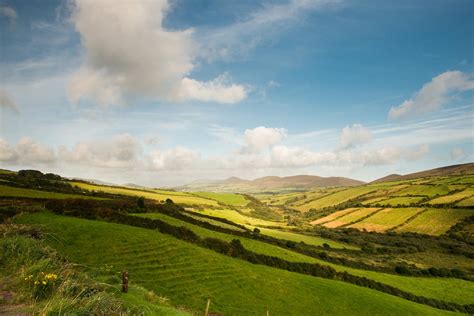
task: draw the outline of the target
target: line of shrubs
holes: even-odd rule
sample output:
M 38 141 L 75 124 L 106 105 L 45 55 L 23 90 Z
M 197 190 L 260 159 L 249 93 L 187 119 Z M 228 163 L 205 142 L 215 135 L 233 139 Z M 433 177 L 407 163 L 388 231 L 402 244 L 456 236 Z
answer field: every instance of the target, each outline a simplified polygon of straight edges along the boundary
M 169 224 L 161 220 L 145 218 L 129 215 L 121 210 L 114 211 L 105 207 L 84 209 L 84 204 L 78 207 L 65 201 L 55 201 L 51 200 L 46 207 L 58 214 L 63 214 L 72 216 L 101 219 L 111 222 L 151 229 L 155 229 L 163 233 L 171 235 L 179 239 L 190 242 L 228 256 L 245 260 L 254 264 L 260 264 L 303 274 L 330 279 L 334 279 L 373 289 L 419 303 L 446 310 L 468 313 L 474 313 L 474 305 L 461 305 L 454 303 L 431 299 L 411 294 L 394 287 L 362 277 L 355 276 L 345 272 L 339 272 L 328 266 L 317 264 L 290 262 L 277 257 L 269 256 L 255 253 L 244 248 L 238 238 L 229 243 L 215 238 L 201 238 L 188 228 L 175 226 Z M 160 206 L 164 208 L 172 208 L 177 207 L 172 203 L 168 203 Z

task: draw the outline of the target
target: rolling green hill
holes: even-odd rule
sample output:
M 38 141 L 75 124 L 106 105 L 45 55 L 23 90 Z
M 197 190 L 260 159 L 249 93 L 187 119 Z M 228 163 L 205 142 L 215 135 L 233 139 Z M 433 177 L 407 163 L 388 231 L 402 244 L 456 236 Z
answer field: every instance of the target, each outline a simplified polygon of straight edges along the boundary
M 344 314 L 359 315 L 372 315 L 380 313 L 394 315 L 439 315 L 449 313 L 378 292 L 337 281 L 322 279 L 248 263 L 240 260 L 230 258 L 186 243 L 155 231 L 116 224 L 65 217 L 44 213 L 38 213 L 22 216 L 17 222 L 40 225 L 56 238 L 50 238 L 48 242 L 74 262 L 94 267 L 110 264 L 118 271 L 125 268 L 130 271 L 130 282 L 137 284 L 170 298 L 173 305 L 184 304 L 198 310 L 203 309 L 208 298 L 212 300 L 211 311 L 232 315 L 245 315 L 264 314 L 267 309 L 274 315 L 292 315 L 323 314 L 340 315 Z

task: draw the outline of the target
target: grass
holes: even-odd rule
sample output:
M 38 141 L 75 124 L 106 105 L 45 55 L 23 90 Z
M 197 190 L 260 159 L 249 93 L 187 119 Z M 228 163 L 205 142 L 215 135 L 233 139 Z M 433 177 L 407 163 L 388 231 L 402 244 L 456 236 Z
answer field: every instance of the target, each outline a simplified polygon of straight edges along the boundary
M 474 206 L 474 196 L 473 198 L 472 196 L 468 198 L 461 201 L 455 204 L 458 206 L 465 207 L 470 207 Z
M 0 185 L 0 196 L 5 197 L 20 197 L 24 198 L 47 199 L 75 199 L 79 198 L 82 199 L 98 199 L 98 198 L 87 196 L 81 195 L 60 193 L 45 191 L 29 189 L 19 188 L 8 186 Z
M 347 214 L 355 211 L 359 209 L 357 208 L 350 208 L 340 211 L 338 211 L 329 215 L 310 222 L 310 224 L 314 225 L 323 224 L 327 222 L 329 222 L 343 216 Z
M 474 283 L 467 281 L 457 279 L 425 278 L 409 277 L 377 272 L 350 268 L 343 266 L 330 263 L 269 244 L 255 240 L 239 237 L 217 232 L 178 220 L 172 217 L 156 213 L 149 213 L 147 214 L 135 214 L 138 216 L 155 219 L 160 219 L 176 226 L 184 226 L 190 229 L 198 235 L 204 238 L 209 237 L 217 238 L 229 242 L 233 239 L 240 239 L 245 248 L 257 253 L 279 257 L 285 260 L 299 262 L 317 263 L 330 266 L 339 271 L 346 271 L 354 275 L 365 277 L 387 284 L 391 285 L 412 293 L 422 296 L 464 304 L 472 303 L 473 300 L 465 296 L 460 296 L 458 290 L 461 289 L 466 293 L 474 293 Z
M 133 188 L 129 188 L 106 186 L 85 183 L 79 182 L 71 182 L 72 185 L 79 187 L 86 190 L 93 191 L 99 191 L 114 194 L 118 194 L 132 196 L 142 197 L 153 200 L 162 201 L 170 198 L 176 203 L 188 204 L 195 205 L 206 205 L 217 206 L 218 204 L 216 201 L 180 192 L 160 190 L 142 190 Z
M 379 208 L 362 208 L 354 212 L 350 213 L 346 215 L 329 222 L 325 223 L 324 226 L 329 228 L 333 228 L 352 223 L 372 214 L 381 209 Z
M 203 192 L 193 192 L 194 195 L 200 196 L 205 198 L 215 200 L 223 204 L 229 205 L 232 206 L 246 206 L 249 202 L 243 195 L 230 193 L 225 193 Z
M 259 228 L 262 234 L 286 240 L 298 242 L 302 241 L 310 245 L 320 246 L 326 243 L 335 248 L 340 248 L 359 249 L 344 244 L 332 241 L 331 240 L 313 236 L 309 236 L 291 232 L 268 228 L 269 227 L 278 227 L 287 228 L 286 223 L 269 221 L 255 218 L 243 215 L 233 210 L 218 210 L 210 209 L 201 211 L 195 209 L 195 212 L 222 218 L 225 218 L 239 224 L 245 225 L 249 229 Z
M 379 204 L 385 206 L 394 206 L 401 205 L 408 206 L 413 203 L 417 203 L 424 199 L 424 197 L 395 197 L 387 199 L 380 201 L 374 204 Z
M 266 220 L 244 215 L 234 210 L 230 209 L 205 209 L 201 210 L 197 209 L 188 209 L 194 212 L 221 218 L 224 218 L 236 223 L 243 225 L 248 225 L 252 226 L 265 227 L 271 226 L 272 227 L 287 227 L 287 222 L 281 222 Z
M 449 193 L 450 191 L 447 185 L 412 185 L 395 193 L 394 195 L 399 196 L 405 196 L 409 195 L 418 196 L 424 196 L 433 197 L 437 195 L 444 195 Z
M 428 209 L 427 211 L 420 214 L 408 223 L 396 229 L 396 231 L 403 232 L 414 232 L 432 235 L 440 235 L 449 230 L 449 228 L 465 217 L 470 215 L 474 215 L 474 210 L 452 209 Z
M 349 226 L 350 228 L 364 229 L 370 231 L 384 232 L 403 223 L 411 217 L 416 214 L 422 211 L 422 208 L 387 208 L 359 222 Z
M 154 219 L 159 219 L 175 226 L 183 226 L 188 228 L 198 235 L 203 238 L 217 238 L 229 242 L 235 239 L 239 239 L 245 248 L 254 252 L 264 254 L 266 255 L 279 257 L 286 260 L 296 262 L 305 262 L 314 263 L 316 259 L 269 244 L 260 241 L 227 234 L 213 231 L 199 226 L 188 223 L 166 215 L 158 213 L 147 213 L 143 214 L 134 214 L 137 216 Z
M 131 284 L 127 294 L 121 293 L 120 288 L 120 279 L 115 272 L 99 269 L 92 269 L 88 272 L 74 264 L 65 261 L 52 249 L 46 245 L 44 241 L 17 234 L 22 230 L 28 229 L 24 226 L 12 225 L 0 225 L 1 232 L 10 234 L 0 239 L 0 263 L 0 281 L 2 293 L 0 300 L 0 313 L 12 315 L 119 315 L 157 314 L 162 315 L 192 315 L 190 313 L 179 310 L 167 304 L 167 300 L 142 287 Z M 33 281 L 39 279 L 45 281 L 46 286 L 33 284 Z
M 370 192 L 375 190 L 375 187 L 366 186 L 357 187 L 351 188 L 328 195 L 315 200 L 306 204 L 300 205 L 294 208 L 304 212 L 312 209 L 319 209 L 330 206 L 336 205 Z
M 22 216 L 18 220 L 24 223 L 40 224 L 54 237 L 48 242 L 67 256 L 72 261 L 92 267 L 96 267 L 111 263 L 117 270 L 128 269 L 130 273 L 130 282 L 144 287 L 169 298 L 172 305 L 185 305 L 197 310 L 203 310 L 207 299 L 211 299 L 210 311 L 231 315 L 263 315 L 268 308 L 271 315 L 314 315 L 318 314 L 343 315 L 442 315 L 451 313 L 408 301 L 376 291 L 333 280 L 327 280 L 262 266 L 231 258 L 192 245 L 155 231 L 123 225 L 65 217 L 44 213 L 37 213 Z
M 457 201 L 470 197 L 474 195 L 474 189 L 470 188 L 467 189 L 453 194 L 440 197 L 434 199 L 429 201 L 428 203 L 433 205 L 440 204 L 447 204 L 454 203 Z

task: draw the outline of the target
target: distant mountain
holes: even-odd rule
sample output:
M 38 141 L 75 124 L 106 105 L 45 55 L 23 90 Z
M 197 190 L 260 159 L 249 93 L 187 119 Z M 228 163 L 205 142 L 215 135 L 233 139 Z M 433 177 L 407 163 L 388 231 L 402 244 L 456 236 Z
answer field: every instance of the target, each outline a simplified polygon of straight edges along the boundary
M 448 176 L 463 175 L 474 174 L 474 163 L 467 163 L 465 164 L 461 164 L 448 166 L 427 170 L 409 174 L 405 175 L 392 174 L 381 178 L 374 181 L 371 183 L 376 183 L 396 181 L 409 180 L 418 178 L 440 176 Z
M 295 176 L 284 177 L 270 176 L 260 178 L 253 180 L 247 180 L 236 177 L 231 177 L 224 180 L 200 181 L 196 181 L 187 185 L 181 186 L 174 189 L 185 191 L 205 191 L 228 192 L 253 192 L 270 191 L 293 190 L 304 190 L 319 187 L 350 186 L 354 186 L 364 184 L 364 182 L 352 179 L 340 177 L 323 177 L 308 175 L 299 175 Z

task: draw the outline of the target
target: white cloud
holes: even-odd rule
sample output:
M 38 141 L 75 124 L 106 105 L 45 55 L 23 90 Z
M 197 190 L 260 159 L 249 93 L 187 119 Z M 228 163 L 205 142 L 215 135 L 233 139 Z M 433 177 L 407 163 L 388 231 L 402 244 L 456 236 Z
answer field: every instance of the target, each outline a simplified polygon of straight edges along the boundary
M 198 49 L 192 38 L 193 29 L 178 31 L 166 30 L 163 26 L 163 21 L 169 9 L 168 1 L 164 0 L 150 1 L 146 0 L 128 1 L 118 1 L 108 0 L 100 1 L 76 0 L 73 18 L 74 25 L 80 34 L 85 51 L 85 60 L 79 71 L 71 80 L 69 91 L 71 101 L 75 102 L 84 97 L 91 97 L 103 105 L 124 103 L 123 99 L 128 95 L 142 95 L 157 99 L 172 101 L 198 100 L 225 103 L 235 103 L 245 98 L 247 94 L 246 90 L 242 85 L 230 84 L 220 77 L 208 82 L 201 82 L 188 77 L 195 66 L 194 61 Z
M 20 140 L 15 149 L 20 163 L 28 164 L 47 163 L 52 163 L 56 161 L 56 155 L 53 149 L 32 139 L 33 138 L 25 137 Z
M 258 152 L 265 149 L 269 148 L 274 145 L 280 143 L 283 139 L 287 137 L 287 130 L 282 128 L 269 128 L 262 126 L 253 129 L 249 129 L 245 130 L 244 135 L 244 139 L 245 145 L 240 152 L 247 153 Z
M 18 159 L 18 155 L 14 149 L 4 140 L 0 138 L 0 161 L 3 162 L 12 162 L 17 160 Z
M 80 142 L 74 145 L 72 149 L 61 146 L 59 150 L 59 156 L 62 161 L 69 163 L 99 167 L 116 168 L 133 168 L 141 161 L 141 145 L 135 138 L 128 134 L 121 134 L 113 137 L 109 139 L 105 139 L 85 142 Z
M 14 101 L 6 91 L 0 88 L 0 108 L 5 108 L 14 112 L 18 112 L 18 108 L 15 102 Z
M 199 162 L 200 157 L 199 153 L 193 150 L 183 147 L 178 147 L 170 150 L 164 151 L 156 151 L 151 154 L 151 168 L 155 170 L 179 170 L 190 167 L 190 166 Z
M 342 129 L 340 136 L 340 145 L 342 149 L 346 149 L 355 147 L 362 144 L 370 142 L 372 139 L 372 134 L 370 130 L 360 124 L 353 124 L 351 127 L 347 126 Z
M 188 78 L 183 78 L 180 85 L 177 90 L 177 94 L 174 99 L 181 101 L 194 100 L 207 102 L 212 101 L 220 103 L 237 103 L 246 98 L 248 90 L 243 86 L 235 84 L 229 84 L 228 76 L 224 75 L 219 76 L 213 80 L 206 82 L 202 82 Z
M 378 149 L 370 150 L 360 153 L 355 153 L 355 159 L 360 161 L 364 166 L 374 166 L 381 165 L 392 164 L 396 162 L 401 159 L 402 155 L 400 148 L 393 146 L 390 146 Z
M 458 147 L 451 149 L 450 155 L 453 160 L 458 160 L 465 157 L 465 153 L 463 149 Z
M 0 15 L 4 16 L 12 21 L 16 19 L 17 18 L 17 14 L 15 10 L 12 7 L 8 6 L 0 6 Z
M 447 71 L 435 77 L 429 82 L 424 85 L 411 99 L 406 100 L 399 105 L 391 108 L 389 112 L 389 117 L 392 119 L 399 119 L 437 110 L 441 108 L 455 95 L 461 92 L 474 89 L 474 80 L 472 80 L 470 75 L 457 71 Z

